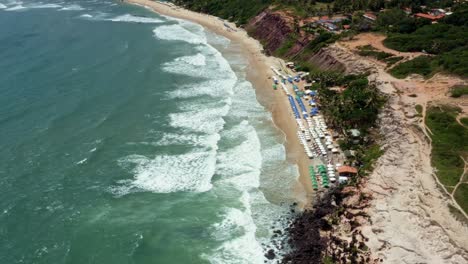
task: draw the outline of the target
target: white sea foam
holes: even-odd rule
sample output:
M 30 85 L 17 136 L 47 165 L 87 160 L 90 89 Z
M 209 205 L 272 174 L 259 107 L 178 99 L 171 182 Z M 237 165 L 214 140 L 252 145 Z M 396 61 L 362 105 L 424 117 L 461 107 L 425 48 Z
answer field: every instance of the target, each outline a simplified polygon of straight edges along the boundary
M 215 89 L 221 89 L 225 92 L 232 94 L 232 90 L 237 78 L 227 62 L 218 51 L 209 45 L 208 45 L 198 49 L 200 52 L 195 55 L 179 57 L 172 61 L 164 63 L 162 67 L 164 71 L 172 73 L 187 75 L 187 76 L 200 77 L 211 80 L 223 81 L 224 83 L 212 88 Z
M 252 264 L 263 263 L 263 250 L 260 245 L 255 236 L 256 226 L 251 216 L 250 199 L 248 192 L 244 191 L 240 199 L 244 207 L 244 211 L 234 208 L 228 209 L 222 222 L 214 225 L 214 229 L 216 230 L 213 235 L 217 239 L 228 239 L 235 236 L 235 238 L 226 241 L 210 255 L 203 255 L 210 263 L 217 264 L 223 264 L 227 263 L 231 264 L 252 263 Z
M 126 15 L 122 15 L 112 18 L 108 19 L 108 20 L 116 22 L 121 22 L 140 23 L 162 23 L 163 21 L 159 19 L 147 17 L 134 16 L 130 14 L 124 14 Z
M 12 7 L 10 7 L 6 9 L 3 10 L 7 11 L 16 11 L 23 10 L 27 9 L 27 8 L 20 4 L 16 5 Z
M 203 54 L 199 53 L 195 54 L 197 55 L 191 56 L 185 56 L 175 59 L 175 62 L 181 62 L 189 64 L 195 66 L 205 66 L 206 64 L 206 58 Z
M 34 4 L 26 6 L 29 8 L 40 9 L 49 9 L 62 8 L 62 6 L 57 4 Z
M 86 158 L 84 159 L 83 159 L 77 162 L 76 164 L 80 165 L 81 164 L 85 163 L 87 160 L 87 158 Z
M 210 135 L 199 135 L 186 133 L 182 134 L 172 133 L 164 133 L 162 139 L 157 142 L 154 146 L 159 146 L 182 145 L 190 145 L 196 147 L 216 146 L 216 144 L 219 139 L 218 134 Z
M 202 96 L 208 96 L 220 98 L 230 96 L 233 92 L 228 89 L 224 91 L 224 87 L 229 87 L 232 81 L 228 80 L 220 80 L 216 79 L 214 80 L 210 80 L 199 83 L 195 83 L 188 85 L 182 85 L 177 89 L 167 92 L 168 97 L 172 99 L 180 98 L 178 99 L 186 98 L 190 98 Z
M 80 16 L 80 17 L 87 18 L 92 18 L 93 16 L 89 14 L 83 14 L 81 15 Z
M 207 44 L 206 36 L 197 34 L 191 32 L 180 25 L 176 24 L 173 25 L 165 25 L 156 27 L 153 31 L 155 36 L 159 39 L 166 40 L 173 40 L 187 42 L 193 44 Z
M 77 11 L 86 10 L 86 9 L 76 4 L 71 4 L 73 5 L 65 6 L 58 10 L 65 11 Z
M 223 152 L 220 152 L 217 158 L 218 159 L 216 173 L 222 176 L 219 183 L 227 183 L 232 185 L 241 190 L 247 190 L 251 188 L 258 188 L 260 183 L 259 182 L 260 171 L 262 167 L 262 161 L 260 141 L 254 128 L 246 121 L 242 121 L 240 124 L 227 131 L 223 131 L 221 138 L 232 141 L 241 137 L 245 139 L 238 145 L 230 148 Z
M 200 132 L 208 134 L 215 134 L 223 128 L 224 122 L 225 121 L 221 118 L 226 115 L 229 110 L 229 105 L 227 104 L 220 107 L 206 108 L 178 113 L 172 113 L 169 115 L 170 121 L 170 125 L 175 128 L 180 128 L 184 129 L 184 132 Z M 185 107 L 194 107 L 193 105 L 189 105 Z
M 7 6 L 1 3 L 0 4 L 0 9 L 6 9 L 7 7 Z
M 137 165 L 133 170 L 135 176 L 131 184 L 140 189 L 161 193 L 165 193 L 181 191 L 203 192 L 211 189 L 211 178 L 214 174 L 216 158 L 216 149 L 210 150 L 177 155 L 158 155 L 153 160 L 143 156 L 135 155 L 130 156 L 120 162 L 123 163 L 133 163 Z

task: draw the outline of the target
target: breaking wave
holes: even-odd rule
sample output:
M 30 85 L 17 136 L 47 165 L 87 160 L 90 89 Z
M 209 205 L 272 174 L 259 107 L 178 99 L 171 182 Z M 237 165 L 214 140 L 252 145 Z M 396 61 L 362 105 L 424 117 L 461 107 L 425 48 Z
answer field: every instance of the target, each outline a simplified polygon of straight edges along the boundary
M 117 22 L 121 22 L 140 23 L 150 23 L 154 24 L 158 23 L 162 23 L 163 21 L 159 19 L 154 18 L 146 17 L 135 16 L 130 14 L 124 14 L 126 15 L 121 15 L 113 18 L 107 19 L 110 21 Z
M 191 32 L 180 25 L 175 24 L 173 25 L 165 25 L 157 27 L 153 30 L 154 34 L 158 39 L 180 41 L 189 43 L 194 44 L 207 44 L 206 36 L 197 34 Z

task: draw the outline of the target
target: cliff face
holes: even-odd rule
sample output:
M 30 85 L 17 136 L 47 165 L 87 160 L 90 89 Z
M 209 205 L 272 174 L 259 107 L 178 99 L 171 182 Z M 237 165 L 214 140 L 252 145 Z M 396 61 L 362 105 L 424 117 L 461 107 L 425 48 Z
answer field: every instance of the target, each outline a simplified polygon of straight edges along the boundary
M 321 69 L 324 70 L 336 71 L 345 72 L 346 68 L 344 64 L 337 60 L 333 54 L 330 50 L 326 48 L 323 48 L 311 56 L 308 60 L 311 64 L 315 65 Z
M 251 36 L 257 39 L 262 43 L 266 53 L 270 55 L 274 54 L 278 49 L 287 47 L 287 50 L 283 50 L 284 57 L 293 59 L 299 56 L 304 60 L 323 70 L 345 71 L 346 67 L 334 57 L 330 51 L 325 48 L 313 54 L 305 56 L 303 52 L 314 38 L 314 36 L 301 31 L 297 25 L 293 17 L 284 12 L 278 11 L 273 11 L 270 9 L 266 9 L 258 15 L 251 19 L 245 27 Z M 296 37 L 292 38 L 293 34 Z
M 292 18 L 288 17 L 281 13 L 270 11 L 272 10 L 267 9 L 259 14 L 249 21 L 250 22 L 246 25 L 246 29 L 250 34 L 251 36 L 257 39 L 262 43 L 267 54 L 271 54 L 283 45 L 288 39 L 289 34 L 293 33 L 294 26 L 294 22 Z

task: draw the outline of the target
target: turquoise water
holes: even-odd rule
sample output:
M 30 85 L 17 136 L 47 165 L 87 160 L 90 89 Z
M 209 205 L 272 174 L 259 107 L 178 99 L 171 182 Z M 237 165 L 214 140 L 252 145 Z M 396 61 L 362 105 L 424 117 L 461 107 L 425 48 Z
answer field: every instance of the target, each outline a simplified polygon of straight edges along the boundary
M 270 243 L 271 227 L 281 225 L 276 221 L 288 213 L 287 204 L 294 200 L 292 192 L 297 171 L 284 161 L 283 136 L 274 127 L 269 113 L 257 102 L 251 84 L 245 80 L 246 60 L 239 55 L 239 47 L 195 24 L 157 15 L 143 8 L 110 1 L 24 2 L 0 0 L 0 190 L 0 263 L 263 263 L 265 246 Z

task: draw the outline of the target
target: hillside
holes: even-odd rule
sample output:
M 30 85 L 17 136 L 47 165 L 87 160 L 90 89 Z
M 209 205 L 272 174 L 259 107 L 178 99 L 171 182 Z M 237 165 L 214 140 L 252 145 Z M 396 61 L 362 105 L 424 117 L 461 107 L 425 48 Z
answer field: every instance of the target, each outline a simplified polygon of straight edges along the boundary
M 305 0 L 295 1 L 255 0 L 251 1 L 243 0 L 230 1 L 210 0 L 175 0 L 174 2 L 189 9 L 218 16 L 233 22 L 247 30 L 249 34 L 260 41 L 264 46 L 267 53 L 289 60 L 294 60 L 304 70 L 309 71 L 318 69 L 344 71 L 343 67 L 338 64 L 330 65 L 328 60 L 315 56 L 323 48 L 339 39 L 350 38 L 359 33 L 373 31 L 388 35 L 384 42 L 386 47 L 402 52 L 422 52 L 425 56 L 411 60 L 400 61 L 401 57 L 383 53 L 365 52 L 371 56 L 375 56 L 390 66 L 395 64 L 390 71 L 395 77 L 402 78 L 414 73 L 429 77 L 438 72 L 445 72 L 466 77 L 468 72 L 468 47 L 466 43 L 468 28 L 468 3 L 458 4 L 451 1 L 434 1 L 430 0 L 412 1 L 397 0 L 389 1 L 378 0 L 364 1 L 321 1 Z M 428 19 L 416 17 L 420 14 L 431 14 L 437 8 L 442 8 L 448 14 L 434 24 Z

